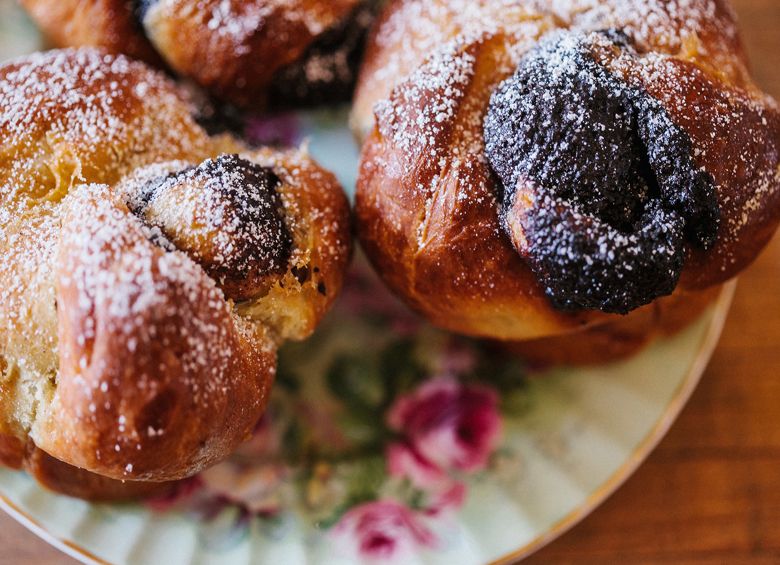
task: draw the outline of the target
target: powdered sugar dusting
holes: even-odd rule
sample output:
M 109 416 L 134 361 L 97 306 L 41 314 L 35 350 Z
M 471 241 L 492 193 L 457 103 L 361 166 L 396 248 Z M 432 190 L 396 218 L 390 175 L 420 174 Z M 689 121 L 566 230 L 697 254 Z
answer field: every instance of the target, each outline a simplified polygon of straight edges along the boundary
M 205 26 L 215 34 L 215 40 L 225 47 L 230 48 L 235 56 L 246 56 L 252 54 L 252 42 L 259 30 L 269 27 L 267 23 L 272 17 L 281 18 L 294 25 L 303 25 L 311 36 L 316 36 L 337 23 L 334 14 L 336 10 L 329 7 L 323 7 L 319 2 L 291 2 L 287 0 L 266 0 L 262 2 L 248 2 L 237 0 L 199 0 L 195 2 L 187 0 L 167 0 L 167 6 L 153 6 L 148 10 L 146 18 L 154 21 L 156 9 L 164 9 L 190 18 L 194 14 L 202 14 Z M 338 5 L 348 6 L 355 4 L 355 0 L 332 0 Z
M 127 453 L 152 449 L 148 441 L 173 442 L 182 459 L 161 462 L 174 467 L 172 477 L 191 472 L 228 453 L 249 431 L 259 414 L 274 372 L 274 352 L 282 336 L 267 320 L 241 314 L 234 301 L 225 295 L 223 278 L 209 275 L 208 260 L 219 269 L 236 270 L 239 279 L 264 260 L 277 279 L 288 276 L 288 244 L 295 244 L 294 256 L 318 253 L 317 233 L 308 230 L 311 217 L 343 234 L 346 210 L 319 205 L 315 198 L 305 206 L 276 194 L 277 172 L 287 180 L 299 177 L 280 166 L 268 171 L 249 153 L 247 162 L 229 153 L 249 152 L 243 144 L 228 136 L 210 138 L 193 120 L 187 99 L 167 79 L 140 64 L 93 49 L 54 51 L 17 60 L 0 68 L 0 213 L 0 354 L 2 358 L 0 425 L 63 459 L 92 470 L 96 461 L 106 462 L 97 472 L 156 478 L 155 470 Z M 171 434 L 164 417 L 174 413 L 166 405 L 181 398 L 198 418 L 216 418 L 206 426 L 183 426 Z M 156 203 L 144 190 L 147 182 L 175 197 L 157 209 L 159 224 L 133 214 L 126 204 Z M 309 333 L 331 300 L 315 293 L 297 296 L 292 288 L 283 297 L 305 304 L 313 313 L 304 326 Z M 339 241 L 322 269 L 342 269 L 348 246 Z M 322 178 L 311 172 L 299 178 L 307 191 Z M 338 195 L 338 187 L 328 180 L 325 201 Z M 330 281 L 340 281 L 340 274 L 328 271 Z M 297 161 L 276 157 L 294 169 Z M 188 206 L 203 217 L 187 217 Z M 289 230 L 296 237 L 282 241 Z M 320 170 L 308 160 L 308 170 Z M 240 393 L 240 403 L 228 396 Z M 176 172 L 177 183 L 166 178 Z
M 515 66 L 523 54 L 545 33 L 560 29 L 587 32 L 611 28 L 621 28 L 644 49 L 655 50 L 671 55 L 681 54 L 693 57 L 715 74 L 725 74 L 735 80 L 747 75 L 742 61 L 734 57 L 733 50 L 738 43 L 738 32 L 732 17 L 724 17 L 714 0 L 501 0 L 495 1 L 451 0 L 443 2 L 420 0 L 404 0 L 397 3 L 375 32 L 374 46 L 363 74 L 357 97 L 358 112 L 369 112 L 370 101 L 385 98 L 393 87 L 406 80 L 423 61 L 452 39 L 466 35 L 502 35 L 508 38 L 508 52 Z M 690 53 L 692 43 L 698 49 Z
M 170 244 L 188 253 L 218 282 L 228 296 L 235 300 L 251 299 L 262 294 L 263 278 L 287 270 L 292 241 L 284 219 L 284 212 L 277 189 L 280 181 L 273 171 L 234 155 L 221 155 L 215 159 L 208 159 L 196 167 L 189 166 L 156 178 L 149 178 L 149 172 L 141 171 L 139 176 L 124 184 L 120 190 L 129 194 L 131 209 L 154 228 L 160 230 L 163 238 L 157 238 L 164 246 Z
M 426 66 L 417 70 L 408 81 L 401 86 L 393 100 L 380 101 L 376 107 L 381 134 L 392 139 L 395 145 L 403 151 L 436 161 L 442 152 L 441 138 L 450 122 L 455 118 L 474 72 L 475 58 L 463 47 L 469 42 L 455 40 L 433 55 Z M 396 113 L 396 105 L 405 106 L 406 112 Z
M 126 472 L 127 462 L 136 463 L 135 454 L 155 438 L 182 431 L 179 424 L 171 431 L 168 416 L 157 416 L 157 404 L 184 402 L 195 413 L 190 417 L 194 425 L 206 413 L 231 401 L 227 396 L 246 375 L 236 375 L 237 357 L 248 354 L 237 347 L 241 338 L 254 353 L 256 362 L 274 350 L 273 341 L 258 341 L 236 317 L 224 295 L 198 265 L 183 253 L 160 250 L 146 239 L 141 221 L 132 215 L 107 185 L 81 185 L 64 200 L 63 229 L 58 258 L 58 293 L 66 302 L 60 306 L 65 325 L 60 337 L 62 352 L 59 384 L 50 408 L 40 411 L 39 417 L 45 422 L 57 414 L 69 421 L 56 432 L 60 442 L 79 444 L 86 429 L 102 430 L 101 444 L 111 443 Z M 211 434 L 195 455 L 194 465 L 213 459 Z M 263 391 L 258 389 L 244 399 L 250 414 L 259 410 Z M 44 425 L 38 422 L 31 433 L 38 444 L 46 446 L 51 437 L 38 437 Z M 222 442 L 221 430 L 215 428 L 213 437 Z M 96 452 L 96 459 L 109 458 L 110 454 Z M 106 420 L 116 422 L 106 429 Z
M 206 139 L 189 116 L 191 110 L 166 79 L 141 65 L 121 56 L 111 56 L 92 48 L 72 52 L 67 50 L 36 54 L 6 66 L 0 84 L 0 96 L 3 101 L 0 117 L 0 135 L 9 151 L 13 151 L 14 158 L 0 162 L 0 193 L 6 203 L 14 202 L 17 209 L 27 207 L 41 198 L 56 199 L 62 197 L 74 182 L 89 180 L 112 182 L 128 171 L 161 155 L 180 157 L 205 148 Z
M 211 377 L 204 380 L 206 389 L 193 391 L 196 403 L 204 403 L 209 395 L 224 393 L 226 360 L 232 355 L 229 345 L 228 325 L 219 322 L 231 317 L 228 304 L 214 282 L 189 258 L 178 252 L 165 252 L 154 247 L 145 236 L 141 222 L 128 213 L 105 185 L 81 185 L 66 201 L 67 215 L 61 247 L 63 251 L 61 271 L 69 274 L 60 279 L 60 286 L 74 288 L 76 313 L 71 316 L 84 322 L 71 337 L 88 352 L 93 349 L 87 345 L 96 339 L 97 324 L 104 324 L 99 331 L 123 337 L 129 353 L 142 355 L 151 349 L 152 341 L 161 337 L 181 336 L 186 342 L 180 359 L 184 375 L 208 371 Z M 175 329 L 165 327 L 166 320 L 180 323 L 184 310 L 190 313 L 186 324 Z M 72 361 L 84 369 L 92 363 L 91 358 L 83 357 Z M 155 375 L 137 375 L 138 379 L 151 378 Z
M 719 0 L 628 0 L 582 1 L 510 0 L 494 2 L 399 0 L 390 4 L 377 24 L 360 79 L 352 119 L 358 135 L 366 137 L 357 201 L 362 237 L 373 260 L 382 267 L 386 281 L 412 305 L 441 324 L 487 335 L 503 320 L 513 336 L 560 331 L 574 326 L 579 314 L 562 316 L 544 296 L 545 287 L 501 228 L 499 202 L 501 187 L 485 162 L 483 126 L 491 94 L 502 81 L 513 74 L 528 51 L 551 33 L 579 35 L 610 28 L 624 32 L 634 43 L 640 60 L 629 72 L 618 69 L 607 45 L 598 60 L 629 86 L 642 89 L 662 104 L 672 122 L 691 136 L 693 165 L 711 175 L 722 216 L 715 243 L 705 251 L 690 244 L 676 254 L 688 257 L 680 279 L 680 288 L 700 288 L 725 281 L 739 272 L 761 251 L 780 214 L 777 177 L 780 122 L 775 104 L 753 86 L 746 69 L 733 16 Z M 589 130 L 598 145 L 600 122 L 590 123 L 575 113 L 558 117 L 574 130 Z M 713 91 L 731 102 L 723 110 L 703 111 L 713 106 Z M 608 241 L 598 242 L 594 252 L 609 257 Z M 616 235 L 616 247 L 631 248 L 631 242 Z M 672 253 L 661 242 L 656 250 L 661 258 Z M 564 61 L 550 61 L 551 70 L 563 70 Z M 647 122 L 660 132 L 664 129 L 652 117 Z M 541 145 L 539 159 L 552 156 Z M 426 111 L 425 106 L 448 109 L 443 112 Z
M 739 246 L 739 239 L 752 236 L 768 218 L 768 208 L 778 208 L 777 106 L 752 84 L 746 68 L 733 15 L 723 3 L 712 0 L 501 0 L 494 2 L 401 0 L 393 4 L 377 27 L 359 88 L 354 115 L 355 124 L 365 135 L 371 125 L 366 115 L 373 104 L 379 133 L 395 159 L 401 153 L 407 160 L 399 172 L 380 150 L 372 153 L 373 162 L 363 163 L 364 171 L 391 170 L 405 180 L 414 178 L 419 198 L 425 201 L 425 214 L 416 225 L 418 247 L 426 245 L 426 224 L 431 208 L 444 198 L 443 184 L 455 199 L 448 204 L 449 224 L 454 230 L 462 219 L 477 214 L 478 204 L 497 189 L 485 166 L 481 128 L 491 91 L 515 70 L 527 51 L 548 35 L 562 32 L 574 35 L 612 28 L 628 36 L 642 57 L 628 63 L 602 44 L 604 61 L 621 79 L 649 92 L 668 110 L 672 121 L 691 135 L 693 161 L 715 177 L 719 203 L 724 213 L 717 244 L 708 255 L 714 265 L 743 263 L 758 251 Z M 583 123 L 583 115 L 561 116 L 570 121 L 570 127 L 599 129 L 600 123 Z M 567 61 L 549 61 L 550 72 L 564 71 Z M 468 277 L 483 277 L 482 273 L 469 272 Z
M 220 33 L 229 33 L 240 42 L 257 29 L 262 26 L 262 22 L 271 12 L 280 11 L 289 22 L 302 22 L 312 36 L 316 36 L 337 22 L 327 18 L 326 11 L 314 3 L 302 2 L 292 3 L 287 0 L 273 0 L 261 3 L 238 2 L 226 0 L 222 0 L 211 11 L 211 18 L 208 24 L 211 29 L 218 29 Z
M 0 265 L 0 348 L 9 368 L 8 385 L 19 392 L 8 396 L 14 399 L 15 420 L 29 424 L 38 404 L 45 401 L 57 370 L 57 314 L 53 266 L 61 220 L 57 203 L 74 185 L 85 180 L 110 182 L 137 165 L 165 155 L 172 159 L 204 150 L 206 139 L 188 115 L 190 109 L 165 78 L 126 58 L 110 56 L 96 49 L 56 51 L 34 55 L 5 64 L 0 73 L 0 134 L 4 148 L 0 161 L 0 237 L 3 261 Z

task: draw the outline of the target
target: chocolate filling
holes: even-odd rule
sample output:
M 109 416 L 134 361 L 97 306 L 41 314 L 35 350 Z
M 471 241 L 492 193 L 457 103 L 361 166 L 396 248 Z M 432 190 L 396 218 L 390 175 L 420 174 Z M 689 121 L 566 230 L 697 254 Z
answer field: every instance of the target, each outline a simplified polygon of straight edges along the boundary
M 158 178 L 138 187 L 129 204 L 131 211 L 150 226 L 150 240 L 167 250 L 177 249 L 186 253 L 214 278 L 229 298 L 239 301 L 253 298 L 266 290 L 268 276 L 284 272 L 287 268 L 293 245 L 292 236 L 284 221 L 283 206 L 277 190 L 281 180 L 271 170 L 234 155 L 222 155 L 217 158 L 207 160 L 197 167 L 192 167 Z
M 159 2 L 159 0 L 131 0 L 132 10 L 138 26 L 138 29 L 144 32 L 143 21 L 149 9 Z
M 268 104 L 272 109 L 281 110 L 348 102 L 352 96 L 369 29 L 379 10 L 383 0 L 364 0 L 343 20 L 317 37 L 299 60 L 279 70 L 273 79 L 268 96 Z M 194 85 L 186 84 L 195 102 L 195 120 L 211 135 L 226 133 L 241 135 L 245 133 L 246 117 L 243 111 L 226 102 L 213 99 Z M 148 12 L 160 0 L 130 0 L 139 32 L 146 35 L 143 22 Z
M 293 106 L 314 106 L 349 101 L 353 92 L 368 30 L 376 15 L 379 3 L 375 0 L 367 0 L 358 5 L 342 22 L 318 36 L 298 61 L 280 70 L 273 80 L 269 97 L 269 104 L 275 108 L 285 108 Z
M 686 243 L 708 249 L 716 239 L 720 217 L 713 178 L 693 163 L 691 141 L 685 131 L 675 125 L 662 105 L 642 89 L 623 80 L 596 61 L 592 51 L 597 42 L 630 57 L 640 57 L 622 32 L 611 31 L 588 34 L 564 32 L 549 36 L 523 58 L 515 74 L 499 86 L 493 94 L 484 127 L 487 156 L 500 181 L 502 225 L 520 254 L 524 256 L 558 309 L 595 309 L 613 313 L 626 313 L 674 290 L 685 262 Z

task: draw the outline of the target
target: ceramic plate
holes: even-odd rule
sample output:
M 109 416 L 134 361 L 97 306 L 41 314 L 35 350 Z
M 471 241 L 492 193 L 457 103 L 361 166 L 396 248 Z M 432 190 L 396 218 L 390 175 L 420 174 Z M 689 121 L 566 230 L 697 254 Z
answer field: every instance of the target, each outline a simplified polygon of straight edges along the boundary
M 280 370 L 272 402 L 253 439 L 226 462 L 178 486 L 170 495 L 132 505 L 91 504 L 48 493 L 23 473 L 0 470 L 0 505 L 41 537 L 76 558 L 89 563 L 347 564 L 380 561 L 452 565 L 513 561 L 534 551 L 582 519 L 631 474 L 669 427 L 694 388 L 717 342 L 730 302 L 733 286 L 694 324 L 676 336 L 656 342 L 630 360 L 594 368 L 533 372 L 494 346 L 452 336 L 425 325 L 389 296 L 359 258 L 335 309 L 311 340 L 284 348 L 280 356 Z M 248 124 L 247 135 L 260 141 L 308 142 L 313 155 L 337 173 L 346 187 L 353 187 L 358 153 L 345 126 L 346 111 L 285 115 Z M 10 1 L 0 0 L 0 60 L 37 48 L 36 33 Z

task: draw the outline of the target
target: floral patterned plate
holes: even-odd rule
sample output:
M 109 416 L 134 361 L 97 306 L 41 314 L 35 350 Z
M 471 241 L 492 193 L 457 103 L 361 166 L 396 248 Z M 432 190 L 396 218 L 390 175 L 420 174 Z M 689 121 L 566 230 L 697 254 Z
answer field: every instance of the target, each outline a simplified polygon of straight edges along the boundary
M 48 493 L 23 473 L 0 470 L 0 505 L 36 533 L 75 558 L 88 563 L 352 564 L 381 561 L 409 564 L 471 564 L 514 561 L 541 547 L 584 517 L 627 478 L 661 438 L 693 390 L 715 346 L 730 304 L 733 286 L 696 323 L 678 335 L 656 342 L 630 360 L 599 367 L 533 372 L 495 346 L 449 335 L 419 321 L 384 290 L 360 257 L 334 310 L 311 340 L 286 347 L 280 354 L 280 370 L 271 405 L 252 439 L 227 461 L 180 485 L 168 496 L 130 505 L 92 504 Z M 338 174 L 346 187 L 353 187 L 358 153 L 345 126 L 346 111 L 290 115 L 249 123 L 246 134 L 258 141 L 308 142 L 312 154 Z M 38 41 L 33 29 L 9 0 L 0 0 L 0 60 L 36 48 Z

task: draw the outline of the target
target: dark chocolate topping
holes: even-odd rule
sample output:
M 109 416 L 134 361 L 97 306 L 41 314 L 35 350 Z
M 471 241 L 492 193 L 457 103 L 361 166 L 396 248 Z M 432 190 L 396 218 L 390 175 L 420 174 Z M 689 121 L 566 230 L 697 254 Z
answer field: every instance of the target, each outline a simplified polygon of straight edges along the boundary
M 158 3 L 159 0 L 131 0 L 132 8 L 137 21 L 139 24 L 139 28 L 143 29 L 142 23 L 149 9 L 153 6 Z
M 280 70 L 273 80 L 269 97 L 270 105 L 275 108 L 284 108 L 301 105 L 314 106 L 330 103 L 346 102 L 350 99 L 354 88 L 368 30 L 375 17 L 379 4 L 378 0 L 364 0 L 342 21 L 316 38 L 299 60 Z
M 266 276 L 286 271 L 294 242 L 284 220 L 283 204 L 277 191 L 280 181 L 273 171 L 234 155 L 222 155 L 217 158 L 207 160 L 197 167 L 192 167 L 158 178 L 139 186 L 130 201 L 131 210 L 149 225 L 159 229 L 162 235 L 153 241 L 166 249 L 172 245 L 198 262 L 223 289 L 227 296 L 235 300 L 247 300 L 264 291 Z
M 523 58 L 514 76 L 502 83 L 493 95 L 484 126 L 487 157 L 501 182 L 502 224 L 520 253 L 526 257 L 555 306 L 562 309 L 598 309 L 606 312 L 626 313 L 674 290 L 683 267 L 686 243 L 708 248 L 715 240 L 720 219 L 713 178 L 694 164 L 689 136 L 673 123 L 663 106 L 645 91 L 622 80 L 596 61 L 592 51 L 596 42 L 635 58 L 640 56 L 619 30 L 589 34 L 560 32 L 544 40 Z

